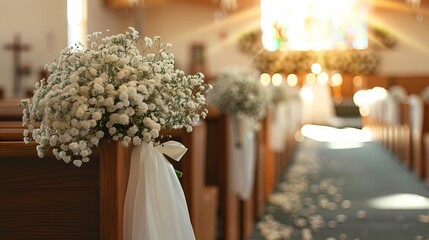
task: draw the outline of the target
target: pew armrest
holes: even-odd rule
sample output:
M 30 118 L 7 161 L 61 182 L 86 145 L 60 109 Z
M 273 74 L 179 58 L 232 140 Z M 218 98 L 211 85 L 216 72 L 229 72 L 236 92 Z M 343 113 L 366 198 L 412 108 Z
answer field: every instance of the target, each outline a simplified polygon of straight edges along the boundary
M 200 207 L 201 209 L 200 213 L 203 214 L 201 218 L 203 221 L 202 232 L 203 236 L 202 239 L 213 240 L 217 239 L 217 235 L 216 231 L 217 227 L 217 218 L 218 196 L 218 188 L 214 186 L 206 186 L 203 190 L 203 200 Z

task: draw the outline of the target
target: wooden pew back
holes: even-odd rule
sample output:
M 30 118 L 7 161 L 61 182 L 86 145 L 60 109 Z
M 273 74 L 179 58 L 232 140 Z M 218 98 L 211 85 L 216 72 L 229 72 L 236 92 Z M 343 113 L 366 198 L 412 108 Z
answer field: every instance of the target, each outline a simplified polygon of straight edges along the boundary
M 66 166 L 63 162 L 57 161 L 50 153 L 43 159 L 38 158 L 35 143 L 26 144 L 15 138 L 22 136 L 22 129 L 14 132 L 10 131 L 11 140 L 0 140 L 0 209 L 0 231 L 5 239 L 109 239 L 114 240 L 122 239 L 122 225 L 123 207 L 128 176 L 130 153 L 131 148 L 127 149 L 115 142 L 102 141 L 99 150 L 92 155 L 90 162 L 85 164 L 79 169 L 72 165 Z M 1 134 L 7 129 L 0 129 Z

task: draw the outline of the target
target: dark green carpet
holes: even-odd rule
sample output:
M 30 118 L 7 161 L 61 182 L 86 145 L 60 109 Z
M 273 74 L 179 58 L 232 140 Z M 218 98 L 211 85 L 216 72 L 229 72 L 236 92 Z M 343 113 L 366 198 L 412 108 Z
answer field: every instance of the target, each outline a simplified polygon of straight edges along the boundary
M 428 209 L 410 210 L 377 209 L 369 205 L 369 200 L 396 194 L 416 194 L 429 198 L 429 190 L 423 183 L 409 171 L 401 165 L 400 161 L 394 158 L 377 144 L 372 142 L 363 143 L 363 147 L 348 149 L 329 149 L 329 143 L 322 143 L 306 139 L 298 148 L 280 183 L 266 207 L 265 217 L 258 222 L 251 239 L 255 240 L 270 239 L 312 239 L 319 240 L 332 239 L 351 240 L 355 239 L 366 240 L 400 240 L 429 239 L 429 224 L 420 219 L 428 215 Z M 399 202 L 400 205 L 414 204 L 417 202 Z M 351 205 L 349 208 L 344 200 L 350 200 Z M 319 218 L 310 225 L 310 219 Z M 284 199 L 285 205 L 277 199 Z M 298 185 L 297 190 L 293 185 Z

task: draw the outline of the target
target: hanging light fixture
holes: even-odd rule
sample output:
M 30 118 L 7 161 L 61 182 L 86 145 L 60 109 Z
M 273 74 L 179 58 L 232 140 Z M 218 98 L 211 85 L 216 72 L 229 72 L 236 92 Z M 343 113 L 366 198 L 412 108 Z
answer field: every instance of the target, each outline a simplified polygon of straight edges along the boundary
M 221 9 L 223 9 L 227 11 L 235 10 L 237 7 L 237 0 L 220 0 L 220 5 Z
M 421 0 L 406 0 L 406 3 L 412 7 L 416 12 L 416 19 L 418 22 L 422 22 L 424 19 L 423 13 L 422 12 L 420 8 L 421 4 Z
M 237 0 L 212 0 L 212 2 L 214 5 L 218 5 L 220 9 L 215 12 L 215 20 L 219 21 L 220 20 L 221 20 L 229 14 L 227 13 L 236 9 L 238 5 L 237 2 Z

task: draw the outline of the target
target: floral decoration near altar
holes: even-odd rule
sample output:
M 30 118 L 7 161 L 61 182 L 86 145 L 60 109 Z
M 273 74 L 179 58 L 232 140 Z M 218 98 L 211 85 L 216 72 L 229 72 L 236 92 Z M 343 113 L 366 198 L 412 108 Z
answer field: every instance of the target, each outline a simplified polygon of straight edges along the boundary
M 369 34 L 373 37 L 369 39 L 369 45 L 368 49 L 362 50 L 341 50 L 319 51 L 276 51 L 272 52 L 264 49 L 261 40 L 262 36 L 259 29 L 247 32 L 240 37 L 238 43 L 238 49 L 245 54 L 251 55 L 253 60 L 253 64 L 259 71 L 269 73 L 294 73 L 296 74 L 307 73 L 313 63 L 318 62 L 322 64 L 327 69 L 338 71 L 342 73 L 359 74 L 371 74 L 377 72 L 381 61 L 380 51 L 384 49 L 393 49 L 397 43 L 397 39 L 395 35 L 377 27 L 370 27 Z
M 48 79 L 42 79 L 36 86 L 32 100 L 21 100 L 24 107 L 23 124 L 28 128 L 24 133 L 25 143 L 33 140 L 38 143 L 37 150 L 39 157 L 43 157 L 46 151 L 51 150 L 57 159 L 80 167 L 84 163 L 89 161 L 93 148 L 98 146 L 101 139 L 109 139 L 121 142 L 123 146 L 134 145 L 131 162 L 131 167 L 125 204 L 124 227 L 124 239 L 194 239 L 193 232 L 182 190 L 172 167 L 162 154 L 168 155 L 178 161 L 187 149 L 177 142 L 168 142 L 160 145 L 162 138 L 160 134 L 161 129 L 184 129 L 191 131 L 194 122 L 206 117 L 207 113 L 205 97 L 211 86 L 204 83 L 203 74 L 187 75 L 174 67 L 174 55 L 168 51 L 172 44 L 163 43 L 159 37 L 141 39 L 137 31 L 131 27 L 126 33 L 113 36 L 103 37 L 101 32 L 96 32 L 88 36 L 87 47 L 79 44 L 61 51 L 59 58 L 45 68 L 52 73 Z M 169 224 L 168 229 L 162 224 Z M 156 206 L 151 204 L 158 202 Z

